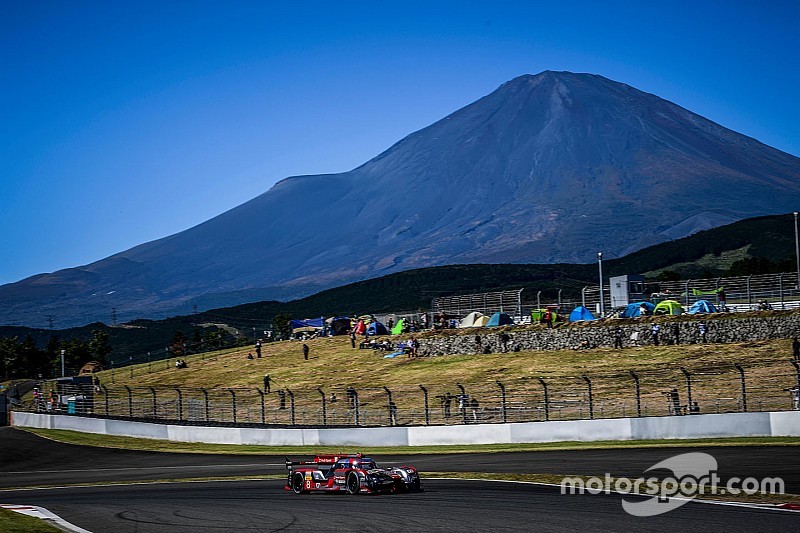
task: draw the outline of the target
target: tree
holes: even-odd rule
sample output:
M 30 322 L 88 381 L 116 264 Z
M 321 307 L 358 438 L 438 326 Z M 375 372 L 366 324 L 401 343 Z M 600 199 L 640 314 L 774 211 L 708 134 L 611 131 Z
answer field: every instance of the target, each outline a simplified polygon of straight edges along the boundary
M 109 334 L 103 330 L 96 329 L 92 331 L 91 338 L 88 342 L 88 348 L 91 354 L 92 359 L 104 365 L 107 363 L 108 357 L 112 351 Z
M 291 334 L 291 329 L 290 324 L 291 316 L 287 313 L 279 313 L 274 317 L 273 322 L 275 331 L 277 331 L 280 339 L 288 339 Z

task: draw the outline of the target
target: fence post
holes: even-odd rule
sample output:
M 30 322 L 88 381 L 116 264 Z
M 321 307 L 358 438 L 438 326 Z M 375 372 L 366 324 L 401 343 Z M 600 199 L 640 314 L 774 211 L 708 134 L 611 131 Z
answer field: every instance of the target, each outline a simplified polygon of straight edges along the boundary
M 688 309 L 689 306 L 689 301 L 690 297 L 689 286 L 692 280 L 691 279 L 686 281 L 685 286 L 685 304 Z
M 541 292 L 541 290 L 537 292 L 537 309 L 540 308 L 541 308 L 541 299 L 540 299 L 542 290 Z
M 296 425 L 295 410 L 295 404 L 294 395 L 292 391 L 290 389 L 286 388 L 286 392 L 289 396 L 290 400 L 291 421 L 291 425 L 294 426 Z
M 687 408 L 691 413 L 692 403 L 692 396 L 691 377 L 690 373 L 683 367 L 680 367 L 681 372 L 684 374 L 686 380 L 687 398 Z
M 153 387 L 149 387 L 147 388 L 151 391 L 152 397 L 153 419 L 157 419 L 157 398 L 155 389 Z
M 495 383 L 499 386 L 501 393 L 501 407 L 502 419 L 503 423 L 507 423 L 506 395 L 505 386 L 498 379 Z
M 206 389 L 202 388 L 200 389 L 204 396 L 204 401 L 205 421 L 208 422 L 209 420 L 209 404 L 208 393 Z
M 132 393 L 130 388 L 126 385 L 124 387 L 127 391 L 128 397 L 129 417 L 129 418 L 133 419 L 132 398 Z
M 349 407 L 354 413 L 354 421 L 356 426 L 360 425 L 360 418 L 359 405 L 358 394 L 356 390 L 350 385 L 346 390 Z
M 549 403 L 548 388 L 546 383 L 543 378 L 539 377 L 538 380 L 543 387 L 544 395 L 545 420 L 546 421 L 550 421 L 549 410 Z
M 111 364 L 111 381 L 113 385 L 115 382 L 115 370 L 114 361 L 112 361 Z
M 751 283 L 752 275 L 748 275 L 747 278 L 747 286 L 748 304 L 752 306 L 752 300 Z
M 785 309 L 784 302 L 783 279 L 784 273 L 780 273 L 779 278 L 779 287 L 780 299 L 781 309 L 783 310 Z
M 591 380 L 585 375 L 581 375 L 582 379 L 586 382 L 588 389 L 589 413 L 590 420 L 594 418 L 593 413 L 593 400 L 592 387 Z
M 637 416 L 640 417 L 642 416 L 641 405 L 640 384 L 638 376 L 633 370 L 628 371 L 634 380 L 636 398 Z
M 178 417 L 179 421 L 183 421 L 182 414 L 182 408 L 183 404 L 182 399 L 182 392 L 178 386 L 175 386 L 175 389 L 178 395 Z
M 430 425 L 429 407 L 428 394 L 428 390 L 422 385 L 418 385 L 423 392 L 424 398 L 424 404 L 425 424 Z
M 265 414 L 265 392 L 258 388 L 256 388 L 260 396 L 261 410 L 261 419 L 262 425 L 266 425 Z
M 106 386 L 105 385 L 101 385 L 102 388 L 104 392 L 104 393 L 105 415 L 108 416 L 109 414 L 109 405 L 108 390 Z
M 740 374 L 741 385 L 742 397 L 742 412 L 747 412 L 747 401 L 746 386 L 744 369 L 742 368 L 740 364 L 736 363 L 734 365 Z
M 460 389 L 461 393 L 459 400 L 459 407 L 461 411 L 462 415 L 462 420 L 463 424 L 467 424 L 468 422 L 466 409 L 467 399 L 466 401 L 467 396 L 464 388 L 462 384 L 456 383 L 457 387 Z
M 327 426 L 326 400 L 326 397 L 324 392 L 321 388 L 317 388 L 317 391 L 320 393 L 322 405 L 322 418 L 323 426 Z
M 237 424 L 237 412 L 236 399 L 236 395 L 235 391 L 231 388 L 226 389 L 228 390 L 232 397 L 232 412 L 233 424 Z
M 584 286 L 581 290 L 581 296 L 582 306 L 585 307 L 586 307 L 586 296 L 585 294 L 588 287 Z

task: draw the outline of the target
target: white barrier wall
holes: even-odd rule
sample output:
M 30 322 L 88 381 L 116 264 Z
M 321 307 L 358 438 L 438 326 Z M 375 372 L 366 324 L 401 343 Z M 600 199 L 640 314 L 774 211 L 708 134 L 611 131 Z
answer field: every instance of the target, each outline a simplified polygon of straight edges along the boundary
M 681 416 L 494 424 L 361 428 L 328 428 L 306 429 L 274 428 L 239 428 L 186 426 L 88 418 L 75 416 L 19 412 L 12 412 L 11 425 L 21 427 L 74 430 L 83 432 L 166 440 L 180 442 L 197 442 L 223 444 L 360 446 L 409 446 L 463 444 L 489 444 L 571 441 L 627 440 L 765 436 L 800 436 L 800 411 L 785 412 L 733 413 Z

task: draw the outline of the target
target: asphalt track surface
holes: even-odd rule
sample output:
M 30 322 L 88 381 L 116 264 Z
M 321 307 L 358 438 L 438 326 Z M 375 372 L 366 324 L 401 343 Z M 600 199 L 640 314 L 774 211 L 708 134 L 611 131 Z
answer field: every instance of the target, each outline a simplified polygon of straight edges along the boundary
M 0 427 L 0 502 L 44 506 L 72 523 L 96 533 L 232 531 L 581 531 L 662 531 L 673 528 L 680 531 L 800 531 L 800 513 L 744 507 L 721 506 L 692 502 L 659 516 L 643 518 L 628 515 L 621 506 L 622 495 L 562 495 L 558 487 L 524 484 L 458 480 L 424 480 L 424 493 L 353 497 L 335 494 L 296 495 L 283 489 L 281 480 L 172 483 L 10 490 L 6 488 L 93 482 L 115 482 L 221 476 L 243 476 L 285 472 L 282 456 L 250 456 L 175 454 L 82 447 L 53 442 L 19 430 Z M 783 477 L 787 492 L 800 493 L 800 447 L 748 447 L 698 448 L 685 449 L 637 449 L 525 452 L 494 454 L 451 454 L 431 456 L 375 457 L 382 463 L 408 462 L 424 471 L 550 473 L 639 477 L 656 462 L 686 451 L 708 451 L 719 461 L 719 477 Z M 644 497 L 624 496 L 629 501 L 643 501 Z

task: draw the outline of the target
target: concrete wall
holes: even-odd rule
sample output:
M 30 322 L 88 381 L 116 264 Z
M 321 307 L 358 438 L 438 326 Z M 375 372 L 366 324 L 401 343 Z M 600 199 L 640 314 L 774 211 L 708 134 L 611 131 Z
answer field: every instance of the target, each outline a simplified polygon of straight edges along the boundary
M 735 413 L 686 416 L 631 418 L 472 425 L 359 428 L 323 428 L 307 429 L 271 428 L 238 428 L 183 426 L 22 412 L 12 412 L 12 426 L 74 430 L 83 432 L 187 442 L 199 442 L 225 444 L 361 446 L 412 446 L 458 444 L 482 444 L 535 442 L 702 438 L 707 437 L 778 436 L 800 436 L 800 411 L 784 412 Z
M 651 323 L 657 321 L 660 326 L 660 340 L 662 344 L 674 343 L 677 336 L 680 343 L 688 344 L 701 342 L 698 325 L 702 320 L 707 326 L 706 341 L 710 343 L 725 343 L 787 338 L 800 336 L 800 313 L 793 311 L 781 311 L 768 316 L 725 314 L 699 316 L 685 315 L 681 316 L 604 321 L 602 325 L 596 322 L 582 322 L 560 326 L 551 330 L 539 326 L 527 328 L 502 328 L 509 339 L 504 347 L 501 341 L 501 328 L 473 328 L 462 330 L 453 330 L 451 335 L 418 339 L 420 346 L 418 351 L 420 355 L 427 356 L 542 350 L 576 349 L 584 342 L 591 347 L 612 347 L 614 342 L 614 330 L 618 326 L 622 329 L 624 346 L 652 344 Z M 633 333 L 638 333 L 638 342 L 630 340 Z

